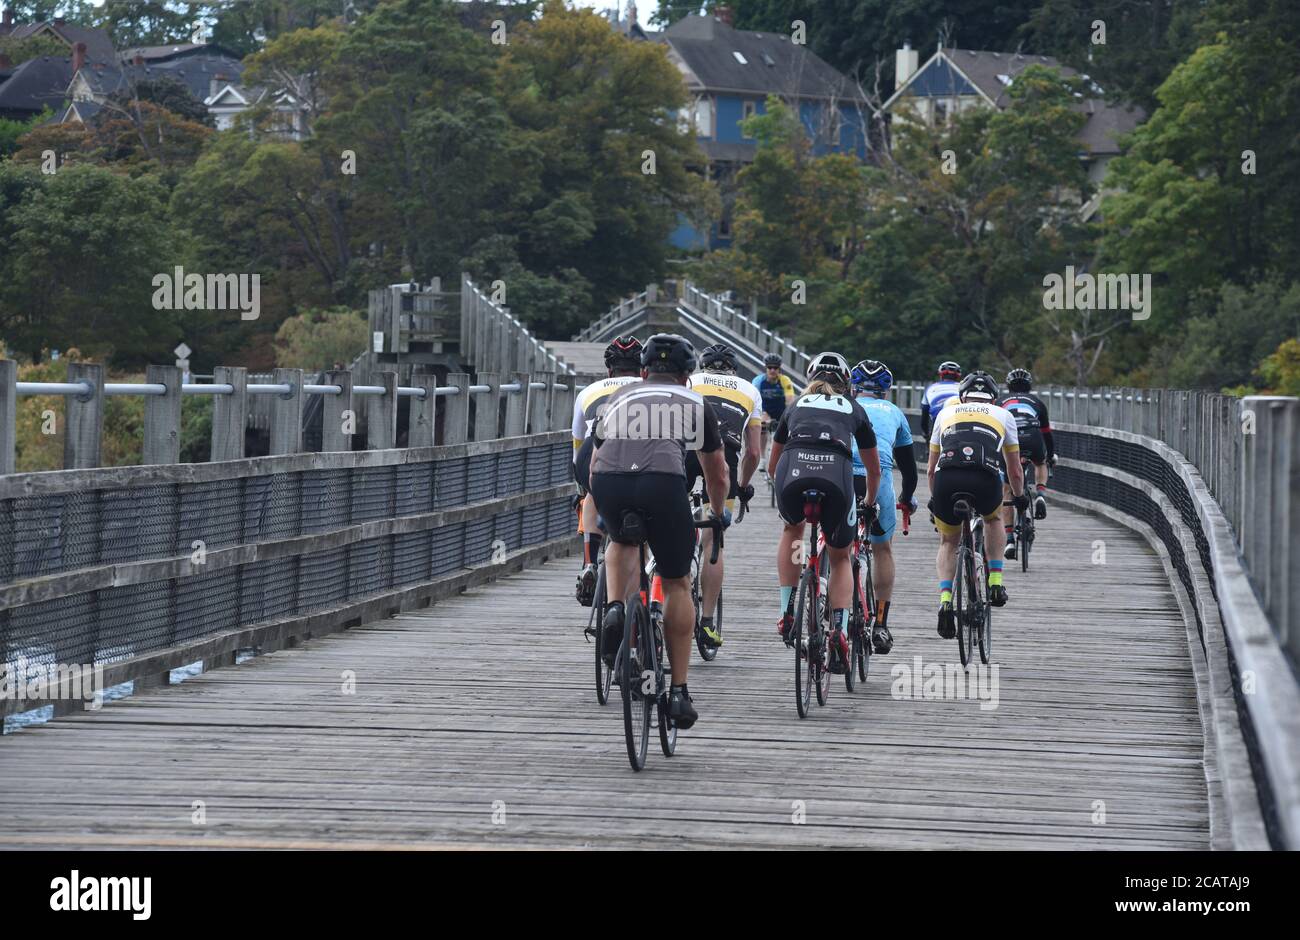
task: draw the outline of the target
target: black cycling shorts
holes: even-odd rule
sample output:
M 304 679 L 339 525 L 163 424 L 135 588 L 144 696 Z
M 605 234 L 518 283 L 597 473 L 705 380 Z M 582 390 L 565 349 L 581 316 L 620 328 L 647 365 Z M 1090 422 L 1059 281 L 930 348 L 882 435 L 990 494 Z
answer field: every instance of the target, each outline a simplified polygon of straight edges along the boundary
M 853 474 L 853 483 L 855 495 L 859 502 L 864 502 L 867 494 L 867 479 L 865 475 Z M 880 515 L 878 512 L 870 527 L 869 534 L 879 537 L 884 537 L 886 533 L 880 522 Z
M 792 443 L 783 449 L 776 468 L 777 505 L 780 515 L 788 525 L 804 522 L 805 491 L 816 489 L 822 493 L 821 526 L 829 545 L 836 548 L 845 548 L 854 540 L 856 524 L 856 507 L 851 459 L 837 452 Z
M 726 499 L 733 499 L 737 497 L 739 488 L 738 483 L 739 450 L 733 448 L 728 445 L 724 445 L 724 453 L 729 472 L 729 485 Z M 688 493 L 695 489 L 696 484 L 703 474 L 698 458 L 698 451 L 691 450 L 686 453 L 685 465 Z
M 648 544 L 653 553 L 658 574 L 667 580 L 689 576 L 696 543 L 696 533 L 685 478 L 676 474 L 660 473 L 615 473 L 599 472 L 591 476 L 591 490 L 599 514 L 612 540 L 624 544 L 636 544 L 624 536 L 619 529 L 624 512 L 635 509 L 645 518 Z
M 589 434 L 577 450 L 572 468 L 575 481 L 578 485 L 581 493 L 584 497 L 588 492 L 588 484 L 591 460 L 594 452 L 594 438 Z
M 1040 428 L 1025 428 L 1018 431 L 1020 452 L 1035 464 L 1042 464 L 1047 458 L 1046 445 Z
M 930 508 L 939 523 L 943 523 L 939 530 L 951 532 L 960 527 L 962 518 L 955 509 L 956 495 L 963 493 L 969 497 L 977 513 L 987 519 L 996 515 L 1002 507 L 1003 497 L 1002 483 L 997 472 L 979 466 L 958 466 L 936 470 Z

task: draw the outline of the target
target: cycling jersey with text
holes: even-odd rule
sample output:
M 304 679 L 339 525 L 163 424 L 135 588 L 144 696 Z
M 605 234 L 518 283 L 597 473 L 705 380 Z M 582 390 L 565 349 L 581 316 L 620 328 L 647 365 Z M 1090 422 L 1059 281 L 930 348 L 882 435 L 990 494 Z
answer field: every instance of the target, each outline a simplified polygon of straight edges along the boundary
M 745 428 L 751 425 L 761 425 L 762 404 L 760 394 L 753 384 L 737 376 L 700 372 L 691 377 L 688 387 L 700 393 L 710 404 L 717 415 L 724 444 L 734 450 L 740 448 Z
M 866 450 L 876 447 L 876 437 L 871 423 L 861 405 L 851 398 L 841 395 L 805 394 L 794 402 L 783 414 L 773 439 L 780 444 L 824 448 L 838 452 L 851 459 L 855 441 L 859 449 Z
M 950 403 L 940 411 L 936 417 L 930 440 L 930 452 L 939 454 L 937 468 L 942 469 L 959 466 L 979 466 L 994 472 L 1000 472 L 1000 455 L 1003 449 L 1019 450 L 1018 428 L 1014 417 L 1005 409 L 993 403 L 969 402 Z

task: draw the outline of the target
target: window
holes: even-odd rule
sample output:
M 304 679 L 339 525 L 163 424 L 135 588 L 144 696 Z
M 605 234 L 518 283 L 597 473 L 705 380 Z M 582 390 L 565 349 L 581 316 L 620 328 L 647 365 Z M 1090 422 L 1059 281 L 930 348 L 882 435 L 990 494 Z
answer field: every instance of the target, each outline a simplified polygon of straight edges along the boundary
M 745 100 L 742 106 L 742 121 L 751 117 L 757 113 L 756 108 L 756 102 L 751 100 Z M 742 123 L 742 136 L 749 137 L 744 132 Z
M 737 62 L 742 65 L 747 65 L 748 62 L 744 55 L 738 51 L 733 51 L 733 55 Z
M 933 122 L 934 126 L 946 126 L 948 122 L 949 104 L 947 100 L 937 99 L 934 102 L 933 115 Z
M 702 97 L 695 100 L 695 131 L 698 136 L 708 138 L 713 137 L 713 107 L 712 98 Z

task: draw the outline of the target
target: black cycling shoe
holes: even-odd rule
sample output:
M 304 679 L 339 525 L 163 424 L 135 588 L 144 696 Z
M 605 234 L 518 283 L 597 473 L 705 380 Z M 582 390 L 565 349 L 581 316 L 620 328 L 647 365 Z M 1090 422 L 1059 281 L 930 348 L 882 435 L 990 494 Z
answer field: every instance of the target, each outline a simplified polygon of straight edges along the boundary
M 588 563 L 579 574 L 575 590 L 575 596 L 581 606 L 590 607 L 593 602 L 597 577 L 596 566 Z
M 1013 539 L 1008 539 L 1004 551 L 1004 558 L 1007 560 L 1015 560 L 1017 557 L 1017 542 Z
M 829 635 L 830 653 L 828 667 L 831 674 L 842 675 L 849 671 L 850 651 L 847 638 L 842 631 L 836 629 Z
M 618 651 L 623 642 L 624 626 L 624 604 L 620 602 L 611 602 L 608 607 L 605 614 L 603 627 L 604 631 L 602 642 L 602 656 L 607 667 L 613 669 Z
M 874 627 L 872 633 L 872 644 L 873 652 L 877 654 L 884 655 L 888 654 L 892 649 L 893 643 L 893 637 L 887 626 L 877 623 Z
M 677 728 L 683 730 L 691 728 L 699 717 L 697 711 L 693 708 L 692 700 L 687 691 L 685 686 L 671 688 L 669 693 L 668 710 L 669 717 L 673 725 Z
M 699 625 L 705 644 L 714 649 L 720 648 L 722 644 L 722 637 L 720 631 L 716 626 L 712 617 L 701 617 Z
M 1034 518 L 1037 520 L 1045 519 L 1047 514 L 1047 505 L 1044 497 L 1041 493 L 1036 496 L 1034 503 Z
M 941 638 L 946 639 L 953 639 L 956 635 L 956 622 L 954 613 L 951 602 L 943 602 L 939 608 L 938 623 L 938 633 Z
M 989 603 L 995 607 L 1002 607 L 1006 605 L 1008 597 L 1005 587 L 1001 584 L 989 586 L 988 591 Z

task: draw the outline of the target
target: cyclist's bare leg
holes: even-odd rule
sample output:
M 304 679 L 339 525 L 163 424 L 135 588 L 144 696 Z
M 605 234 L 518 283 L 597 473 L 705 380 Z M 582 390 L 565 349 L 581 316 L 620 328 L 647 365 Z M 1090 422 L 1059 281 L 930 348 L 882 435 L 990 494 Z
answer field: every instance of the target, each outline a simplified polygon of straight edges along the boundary
M 872 552 L 872 579 L 875 597 L 877 601 L 891 601 L 895 577 L 895 561 L 892 551 L 892 545 L 888 542 L 873 543 L 869 544 Z
M 618 599 L 625 600 L 639 585 L 639 546 L 622 544 L 610 540 L 607 544 L 605 558 L 608 587 L 607 596 L 612 600 Z
M 950 533 L 941 533 L 941 540 L 936 559 L 936 570 L 940 582 L 953 580 L 956 566 L 956 552 L 960 537 L 960 530 Z
M 701 530 L 702 564 L 700 577 L 701 585 L 701 616 L 713 616 L 724 579 L 724 566 L 725 546 L 719 550 L 717 564 L 710 564 L 711 555 L 712 531 L 708 529 Z
M 1048 483 L 1049 469 L 1046 460 L 1034 464 L 1035 472 L 1035 480 L 1037 485 L 1045 487 Z
M 661 579 L 665 601 L 664 621 L 669 661 L 671 665 L 673 686 L 686 684 L 694 631 L 694 611 L 690 593 L 690 577 Z
M 851 544 L 842 548 L 827 546 L 830 562 L 830 575 L 829 594 L 831 609 L 850 609 L 852 605 L 852 593 L 853 589 L 851 560 L 850 556 Z
M 1002 559 L 1007 541 L 1005 529 L 994 523 L 989 523 L 986 518 L 985 530 L 986 554 L 986 559 Z
M 1007 483 L 1003 483 L 1003 507 L 1001 513 L 1004 527 L 1014 527 L 1015 522 L 1014 507 L 1010 503 L 1012 496 L 1010 485 Z M 1005 532 L 1004 534 L 1004 545 L 1005 543 Z
M 798 582 L 802 567 L 807 561 L 804 545 L 804 522 L 794 524 L 785 524 L 777 549 L 777 566 L 780 586 L 793 588 Z

